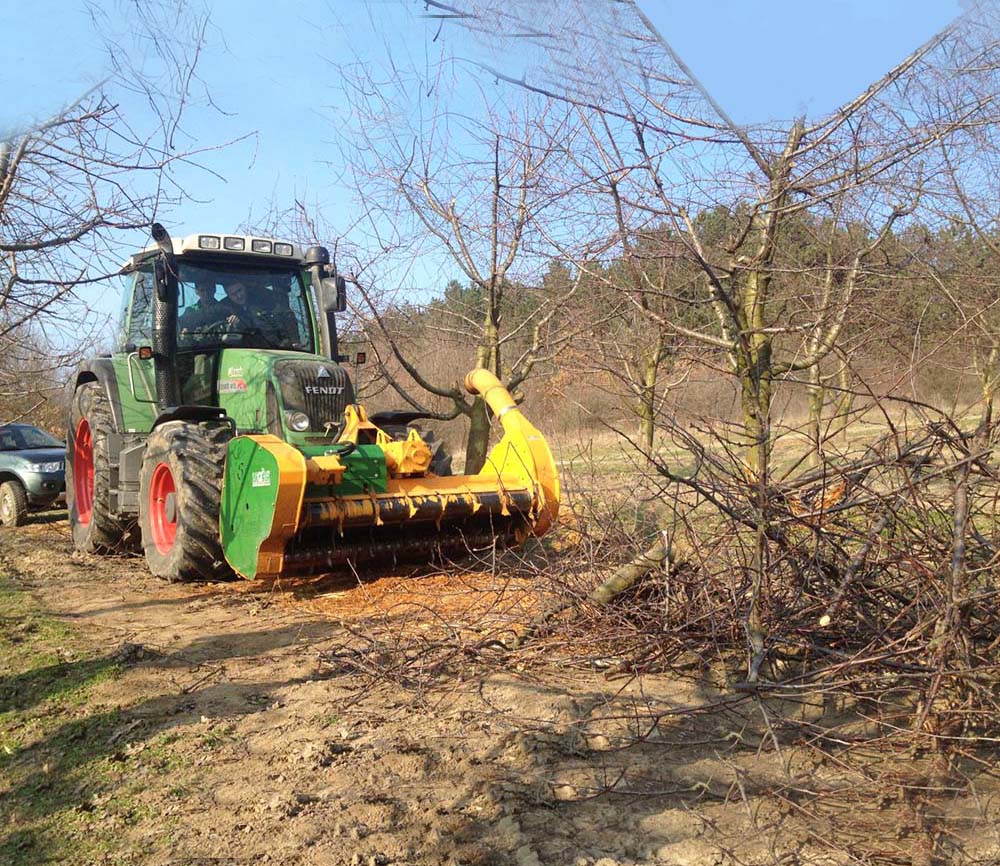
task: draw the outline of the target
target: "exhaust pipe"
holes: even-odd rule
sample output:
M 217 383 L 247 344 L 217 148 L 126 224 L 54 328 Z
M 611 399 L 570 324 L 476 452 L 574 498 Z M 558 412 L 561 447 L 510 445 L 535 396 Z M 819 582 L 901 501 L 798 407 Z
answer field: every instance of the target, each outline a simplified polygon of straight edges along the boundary
M 151 234 L 161 252 L 154 269 L 155 287 L 153 306 L 152 346 L 158 407 L 162 410 L 179 405 L 181 401 L 180 388 L 176 367 L 177 324 L 178 300 L 177 265 L 171 239 L 168 233 L 160 223 L 152 223 Z

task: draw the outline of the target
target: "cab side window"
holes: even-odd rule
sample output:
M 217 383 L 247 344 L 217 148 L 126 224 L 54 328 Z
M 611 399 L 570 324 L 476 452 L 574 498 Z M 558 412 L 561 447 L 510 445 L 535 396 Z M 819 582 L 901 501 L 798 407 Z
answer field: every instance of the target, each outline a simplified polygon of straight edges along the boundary
M 117 329 L 117 351 L 123 351 L 128 343 L 129 319 L 130 308 L 132 299 L 132 288 L 134 284 L 134 274 L 126 274 L 121 279 L 121 308 L 119 313 Z
M 151 271 L 141 271 L 136 271 L 127 334 L 127 342 L 139 347 L 151 345 L 152 341 L 153 309 L 153 275 Z

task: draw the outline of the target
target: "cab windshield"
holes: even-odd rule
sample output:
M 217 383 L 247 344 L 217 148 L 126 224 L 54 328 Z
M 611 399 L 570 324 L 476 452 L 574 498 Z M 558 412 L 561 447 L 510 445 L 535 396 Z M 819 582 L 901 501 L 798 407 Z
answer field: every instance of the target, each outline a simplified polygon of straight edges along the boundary
M 178 350 L 237 347 L 269 348 L 313 351 L 314 339 L 306 292 L 299 270 L 285 266 L 254 266 L 209 262 L 196 263 L 180 259 L 179 265 Z

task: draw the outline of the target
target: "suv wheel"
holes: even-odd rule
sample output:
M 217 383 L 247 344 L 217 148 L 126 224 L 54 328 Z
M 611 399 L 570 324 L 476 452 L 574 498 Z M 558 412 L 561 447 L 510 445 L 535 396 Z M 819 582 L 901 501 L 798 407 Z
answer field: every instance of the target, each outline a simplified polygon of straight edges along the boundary
M 28 510 L 27 494 L 23 486 L 17 480 L 10 480 L 0 485 L 0 524 L 7 526 L 20 526 L 26 521 Z

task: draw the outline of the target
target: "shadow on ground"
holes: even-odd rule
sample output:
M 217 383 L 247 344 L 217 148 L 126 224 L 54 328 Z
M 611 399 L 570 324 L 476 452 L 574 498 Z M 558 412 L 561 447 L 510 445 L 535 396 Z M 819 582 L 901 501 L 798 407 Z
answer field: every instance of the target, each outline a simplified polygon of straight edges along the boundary
M 109 797 L 118 820 L 128 823 L 130 810 L 138 808 L 122 800 L 135 754 L 148 760 L 148 753 L 136 749 L 177 728 L 216 718 L 230 719 L 264 710 L 273 692 L 311 678 L 303 675 L 250 682 L 231 682 L 224 676 L 224 665 L 236 659 L 268 655 L 302 642 L 330 635 L 328 623 L 298 624 L 278 628 L 201 637 L 169 653 L 162 654 L 131 643 L 100 656 L 60 662 L 0 678 L 0 710 L 10 721 L 0 749 L 0 862 L 9 866 L 61 861 L 68 834 L 96 837 L 86 831 L 96 821 L 104 819 Z M 132 703 L 118 705 L 93 702 L 92 689 L 133 672 L 144 677 L 167 674 L 156 686 L 170 690 Z M 18 733 L 28 744 L 18 748 L 9 737 Z

